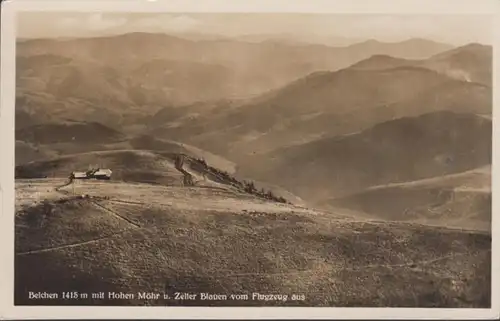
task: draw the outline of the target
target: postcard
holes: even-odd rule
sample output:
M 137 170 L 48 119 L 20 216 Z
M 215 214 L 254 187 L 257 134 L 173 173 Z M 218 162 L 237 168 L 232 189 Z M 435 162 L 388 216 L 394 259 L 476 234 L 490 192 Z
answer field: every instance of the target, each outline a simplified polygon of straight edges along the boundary
M 3 247 L 1 316 L 9 318 L 215 318 L 398 318 L 493 318 L 499 315 L 498 205 L 494 200 L 495 174 L 494 106 L 500 102 L 494 91 L 498 75 L 495 59 L 500 4 L 494 1 L 220 1 L 28 1 L 2 2 L 1 128 L 2 132 L 1 221 Z

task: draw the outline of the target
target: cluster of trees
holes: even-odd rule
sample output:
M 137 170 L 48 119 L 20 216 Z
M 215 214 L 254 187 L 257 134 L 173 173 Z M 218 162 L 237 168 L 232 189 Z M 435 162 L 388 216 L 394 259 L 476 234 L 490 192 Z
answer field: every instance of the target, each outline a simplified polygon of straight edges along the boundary
M 262 187 L 259 191 L 255 186 L 255 184 L 251 181 L 244 181 L 244 184 L 243 182 L 245 192 L 258 196 L 258 197 L 267 199 L 281 203 L 289 203 L 286 199 L 280 196 L 275 195 L 271 190 L 267 191 L 263 188 Z
M 209 167 L 205 160 L 202 158 L 196 160 L 204 167 L 207 168 Z
M 226 184 L 229 182 L 234 186 L 238 187 L 243 188 L 243 183 L 242 183 L 229 174 L 228 172 L 220 170 L 216 168 L 209 166 L 204 159 L 201 158 L 196 160 L 203 168 L 203 170 L 207 171 L 209 173 L 213 174 L 214 177 L 218 179 L 220 183 L 224 183 Z
M 263 188 L 259 190 L 256 188 L 254 182 L 248 181 L 241 182 L 227 172 L 212 167 L 208 165 L 204 159 L 201 158 L 196 160 L 204 169 L 213 174 L 221 180 L 221 183 L 230 183 L 234 186 L 238 188 L 243 189 L 246 193 L 254 195 L 259 197 L 265 199 L 271 200 L 276 202 L 290 204 L 284 197 L 279 196 L 275 195 L 271 190 L 267 191 Z

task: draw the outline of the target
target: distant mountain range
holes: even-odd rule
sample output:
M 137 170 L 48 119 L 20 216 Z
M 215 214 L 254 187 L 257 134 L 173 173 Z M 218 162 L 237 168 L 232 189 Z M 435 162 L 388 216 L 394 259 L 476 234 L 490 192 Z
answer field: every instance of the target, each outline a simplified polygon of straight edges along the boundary
M 16 119 L 16 164 L 70 154 L 106 150 L 171 150 L 205 155 L 222 168 L 239 176 L 282 187 L 315 204 L 328 204 L 332 200 L 360 193 L 373 186 L 399 182 L 406 182 L 468 171 L 491 163 L 492 63 L 492 47 L 472 44 L 456 48 L 422 39 L 413 39 L 398 43 L 384 43 L 372 40 L 342 47 L 267 41 L 248 42 L 223 39 L 196 40 L 156 34 L 135 33 L 111 37 L 61 40 L 29 40 L 18 43 Z
M 17 47 L 17 84 L 19 109 L 50 111 L 54 117 L 94 120 L 105 118 L 109 121 L 132 114 L 148 113 L 170 105 L 181 105 L 210 100 L 244 98 L 282 87 L 288 83 L 317 71 L 338 70 L 375 54 L 382 54 L 409 59 L 422 59 L 452 48 L 448 45 L 420 39 L 413 39 L 399 43 L 385 43 L 370 41 L 347 47 L 331 47 L 313 44 L 296 44 L 269 42 L 252 43 L 234 40 L 190 40 L 162 34 L 134 33 L 107 37 L 59 40 L 55 39 L 38 39 L 19 41 Z M 23 100 L 38 100 L 35 104 L 23 103 Z
M 459 48 L 422 60 L 416 61 L 377 55 L 335 72 L 316 72 L 291 83 L 283 88 L 277 89 L 245 102 L 221 103 L 220 108 L 211 107 L 205 114 L 199 106 L 192 117 L 172 120 L 169 106 L 155 115 L 151 125 L 153 134 L 189 142 L 195 145 L 202 145 L 243 161 L 250 155 L 268 152 L 280 147 L 301 144 L 321 138 L 352 133 L 365 129 L 378 123 L 409 116 L 416 116 L 426 113 L 445 110 L 491 116 L 492 96 L 491 82 L 481 76 L 477 83 L 469 79 L 457 78 L 457 74 L 483 75 L 491 64 L 491 48 L 473 45 Z M 451 77 L 448 70 L 440 67 L 448 63 L 446 57 L 452 61 L 464 51 L 468 53 L 472 51 L 480 58 L 461 67 L 455 64 Z

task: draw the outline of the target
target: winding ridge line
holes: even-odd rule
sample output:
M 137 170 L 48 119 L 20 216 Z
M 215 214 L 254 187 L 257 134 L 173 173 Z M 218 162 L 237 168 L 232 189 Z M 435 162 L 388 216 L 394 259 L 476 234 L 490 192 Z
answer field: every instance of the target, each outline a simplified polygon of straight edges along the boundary
M 110 209 L 102 205 L 97 202 L 93 201 L 91 201 L 93 204 L 108 212 L 117 217 L 120 219 L 121 219 L 136 227 L 137 228 L 139 228 L 142 227 L 133 221 L 119 214 L 113 210 Z
M 94 243 L 104 240 L 112 238 L 125 233 L 126 232 L 131 231 L 128 229 L 123 231 L 115 233 L 111 235 L 105 236 L 87 241 L 70 244 L 69 244 L 37 250 L 34 250 L 17 253 L 16 252 L 16 256 L 25 256 L 25 255 L 41 253 L 59 250 L 63 249 L 76 247 Z

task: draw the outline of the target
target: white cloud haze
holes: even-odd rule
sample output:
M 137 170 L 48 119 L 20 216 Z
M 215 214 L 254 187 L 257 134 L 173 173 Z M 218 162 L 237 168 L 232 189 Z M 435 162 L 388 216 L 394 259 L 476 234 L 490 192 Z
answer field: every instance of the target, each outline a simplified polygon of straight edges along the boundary
M 472 42 L 491 43 L 492 21 L 490 16 L 466 15 L 358 15 L 326 14 L 322 15 L 306 14 L 244 14 L 240 13 L 230 14 L 197 13 L 189 14 L 169 14 L 163 13 L 155 14 L 79 13 L 39 12 L 27 12 L 20 15 L 18 26 L 19 36 L 28 38 L 45 37 L 80 37 L 118 34 L 130 32 L 199 33 L 231 37 L 252 34 L 288 34 L 312 39 L 337 37 L 359 39 L 369 39 L 373 38 L 383 41 L 399 41 L 414 37 L 418 37 L 456 44 Z

